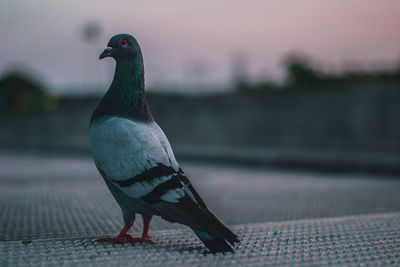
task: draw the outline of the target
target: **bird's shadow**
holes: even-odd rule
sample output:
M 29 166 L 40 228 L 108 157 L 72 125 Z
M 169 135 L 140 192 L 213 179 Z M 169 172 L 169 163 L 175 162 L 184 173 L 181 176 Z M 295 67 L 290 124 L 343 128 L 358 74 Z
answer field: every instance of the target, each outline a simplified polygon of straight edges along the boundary
M 168 244 L 160 244 L 154 243 L 152 244 L 152 248 L 163 249 L 167 250 L 167 251 L 183 253 L 187 252 L 192 253 L 200 253 L 204 255 L 204 256 L 209 255 L 214 255 L 222 253 L 223 252 L 217 253 L 213 253 L 208 250 L 208 249 L 201 245 L 195 246 L 186 246 L 183 244 L 172 244 L 174 245 Z M 230 254 L 230 252 L 225 252 L 222 254 Z M 233 255 L 236 252 L 232 252 Z
M 132 247 L 143 246 L 148 247 L 154 249 L 160 249 L 166 250 L 172 252 L 180 252 L 178 253 L 190 252 L 188 253 L 196 252 L 204 254 L 204 255 L 211 254 L 213 254 L 207 250 L 207 249 L 200 245 L 196 246 L 185 246 L 184 244 L 178 243 L 170 244 L 172 243 L 166 244 L 162 242 L 153 241 L 146 243 L 136 243 L 132 244 L 131 243 Z M 95 239 L 91 241 L 95 244 L 107 244 L 107 242 L 101 242 L 97 240 L 99 239 Z M 123 244 L 112 244 L 116 246 L 121 245 Z
M 167 245 L 167 244 L 154 243 L 150 245 L 152 245 L 152 248 L 161 249 L 165 249 L 172 252 L 177 252 L 181 253 L 188 252 L 190 253 L 195 252 L 206 254 L 209 253 L 207 249 L 200 245 L 198 246 L 186 246 L 183 244 L 176 244 L 170 245 L 172 244 Z

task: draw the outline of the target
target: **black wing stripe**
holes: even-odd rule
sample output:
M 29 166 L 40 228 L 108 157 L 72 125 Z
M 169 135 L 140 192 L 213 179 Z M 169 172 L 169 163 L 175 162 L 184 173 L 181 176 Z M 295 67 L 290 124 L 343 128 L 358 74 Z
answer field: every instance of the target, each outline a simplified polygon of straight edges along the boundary
M 160 177 L 174 174 L 176 171 L 173 167 L 164 165 L 165 164 L 159 163 L 157 165 L 140 173 L 133 177 L 129 178 L 125 180 L 121 180 L 111 179 L 112 182 L 116 183 L 120 186 L 122 187 L 126 187 L 131 186 L 137 183 L 148 182 L 154 179 L 160 178 Z
M 157 186 L 150 192 L 144 196 L 139 199 L 141 199 L 146 202 L 150 204 L 152 204 L 161 201 L 160 199 L 168 190 L 180 188 L 183 186 L 180 179 L 180 175 L 181 174 L 177 173 L 174 175 L 168 180 L 162 183 L 161 183 Z
M 183 172 L 183 171 L 180 167 L 179 172 L 181 181 L 182 181 L 186 184 L 196 200 L 200 205 L 202 207 L 207 210 L 208 210 L 207 206 L 198 194 L 189 180 Z

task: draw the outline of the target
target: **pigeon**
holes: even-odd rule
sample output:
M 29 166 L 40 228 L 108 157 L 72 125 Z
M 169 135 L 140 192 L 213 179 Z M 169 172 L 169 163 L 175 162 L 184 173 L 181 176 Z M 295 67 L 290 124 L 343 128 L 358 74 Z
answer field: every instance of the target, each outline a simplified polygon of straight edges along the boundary
M 211 253 L 224 252 L 233 252 L 233 248 L 239 241 L 238 236 L 222 224 L 220 220 L 210 212 L 205 203 L 196 191 L 177 161 L 166 136 L 162 130 L 154 120 L 145 97 L 144 68 L 142 53 L 137 40 L 129 34 L 117 34 L 111 38 L 107 46 L 98 58 L 112 57 L 116 62 L 115 72 L 113 80 L 108 90 L 97 106 L 92 115 L 89 130 L 89 139 L 93 158 L 97 168 L 122 211 L 124 226 L 118 236 L 99 239 L 100 242 L 126 243 L 151 242 L 151 237 L 148 233 L 152 216 L 159 216 L 169 222 L 183 224 L 189 226 L 208 249 Z M 140 214 L 143 220 L 143 231 L 141 237 L 133 237 L 127 233 L 134 223 L 136 214 Z

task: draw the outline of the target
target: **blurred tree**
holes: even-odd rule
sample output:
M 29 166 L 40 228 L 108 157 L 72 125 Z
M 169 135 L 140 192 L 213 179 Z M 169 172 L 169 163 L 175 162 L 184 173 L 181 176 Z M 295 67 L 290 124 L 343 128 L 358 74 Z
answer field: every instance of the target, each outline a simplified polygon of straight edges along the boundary
M 285 61 L 285 63 L 287 74 L 287 81 L 289 86 L 304 85 L 309 85 L 315 83 L 319 78 L 317 71 L 315 71 L 311 65 L 310 61 L 304 55 L 296 54 L 290 54 Z
M 278 88 L 278 86 L 273 82 L 269 80 L 263 79 L 265 80 L 261 80 L 251 86 L 251 89 L 256 90 L 277 90 Z
M 16 71 L 12 71 L 5 75 L 0 81 L 0 106 L 2 111 L 9 112 L 27 112 L 41 110 L 52 110 L 57 106 L 57 102 L 56 98 L 46 94 L 41 84 L 24 73 Z

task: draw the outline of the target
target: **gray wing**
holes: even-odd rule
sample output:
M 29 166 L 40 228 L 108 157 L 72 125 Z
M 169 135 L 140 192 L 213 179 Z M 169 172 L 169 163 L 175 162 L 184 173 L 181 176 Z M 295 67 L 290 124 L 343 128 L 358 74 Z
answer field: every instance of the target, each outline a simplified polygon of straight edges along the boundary
M 96 165 L 106 179 L 112 183 L 128 196 L 134 198 L 139 198 L 145 196 L 159 186 L 175 177 L 181 170 L 174 156 L 168 141 L 161 129 L 155 122 L 147 123 L 137 122 L 124 118 L 105 116 L 92 122 L 89 132 L 90 143 L 94 160 Z M 183 183 L 180 188 L 176 188 L 176 190 L 166 190 L 164 194 L 160 195 L 160 199 L 167 201 L 175 202 L 186 193 L 191 193 Z

